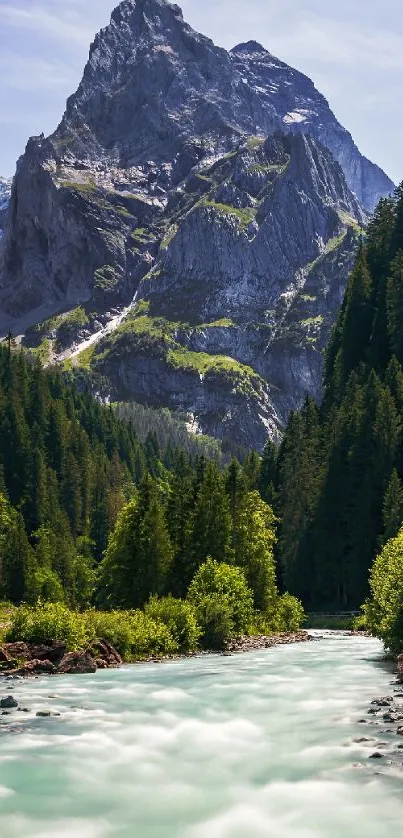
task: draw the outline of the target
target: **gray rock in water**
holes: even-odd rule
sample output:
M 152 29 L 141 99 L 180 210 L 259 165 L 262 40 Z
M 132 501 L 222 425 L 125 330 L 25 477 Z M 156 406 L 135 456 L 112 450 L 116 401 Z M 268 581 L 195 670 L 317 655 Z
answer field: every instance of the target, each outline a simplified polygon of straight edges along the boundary
M 6 697 L 1 699 L 0 700 L 0 708 L 5 709 L 13 709 L 18 707 L 18 701 L 12 696 L 10 695 Z

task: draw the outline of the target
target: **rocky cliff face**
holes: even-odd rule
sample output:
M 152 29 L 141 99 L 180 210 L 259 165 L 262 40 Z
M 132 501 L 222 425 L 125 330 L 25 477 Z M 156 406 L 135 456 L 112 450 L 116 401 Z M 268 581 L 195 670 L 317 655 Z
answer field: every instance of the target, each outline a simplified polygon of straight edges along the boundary
M 394 187 L 381 171 L 363 158 L 310 81 L 253 43 L 226 52 L 185 24 L 180 9 L 162 0 L 126 0 L 114 11 L 110 25 L 95 38 L 79 89 L 68 101 L 63 121 L 52 136 L 31 139 L 17 169 L 0 256 L 0 328 L 20 332 L 32 327 L 25 340 L 55 358 L 91 368 L 116 396 L 178 407 L 192 413 L 202 430 L 261 447 L 268 432 L 276 436 L 290 409 L 299 403 L 305 391 L 319 394 L 323 347 L 336 315 L 352 260 L 357 235 L 375 201 Z
M 331 111 L 328 103 L 324 96 L 318 92 L 310 79 L 278 59 L 256 42 L 250 42 L 236 46 L 231 53 L 233 63 L 246 85 L 258 95 L 264 109 L 274 108 L 285 129 L 291 132 L 306 133 L 317 139 L 330 150 L 343 169 L 349 188 L 355 193 L 362 204 L 369 212 L 374 210 L 380 198 L 392 192 L 395 186 L 384 172 L 361 154 L 348 131 L 340 125 Z
M 0 239 L 1 239 L 6 219 L 6 216 L 11 194 L 11 179 L 0 177 Z

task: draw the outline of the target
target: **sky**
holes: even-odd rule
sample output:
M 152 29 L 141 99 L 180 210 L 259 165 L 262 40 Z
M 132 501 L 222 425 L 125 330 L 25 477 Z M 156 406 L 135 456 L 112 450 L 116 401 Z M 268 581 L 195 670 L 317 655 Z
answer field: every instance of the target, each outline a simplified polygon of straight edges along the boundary
M 399 0 L 183 0 L 179 1 L 187 20 L 194 28 L 210 36 L 218 45 L 230 48 L 246 40 L 257 40 L 278 57 L 310 76 L 329 102 L 338 119 L 352 134 L 361 151 L 378 164 L 398 183 L 403 177 L 403 110 L 401 96 L 403 76 L 403 3 Z M 23 151 L 30 135 L 53 132 L 63 114 L 66 98 L 77 88 L 94 34 L 109 22 L 115 0 L 0 0 L 0 175 L 13 175 L 16 160 Z

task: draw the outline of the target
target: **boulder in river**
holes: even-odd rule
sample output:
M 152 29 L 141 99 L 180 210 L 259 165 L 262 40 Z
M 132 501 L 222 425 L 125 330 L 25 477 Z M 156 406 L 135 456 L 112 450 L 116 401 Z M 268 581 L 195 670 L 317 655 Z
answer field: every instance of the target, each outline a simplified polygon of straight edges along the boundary
M 97 672 L 97 666 L 93 657 L 87 652 L 70 652 L 65 654 L 57 668 L 57 674 L 91 674 Z
M 102 638 L 93 642 L 87 651 L 95 660 L 98 668 L 112 668 L 122 666 L 122 658 L 113 646 L 109 642 Z
M 6 697 L 1 699 L 0 702 L 0 708 L 5 709 L 14 709 L 18 707 L 18 701 L 12 696 L 8 696 Z

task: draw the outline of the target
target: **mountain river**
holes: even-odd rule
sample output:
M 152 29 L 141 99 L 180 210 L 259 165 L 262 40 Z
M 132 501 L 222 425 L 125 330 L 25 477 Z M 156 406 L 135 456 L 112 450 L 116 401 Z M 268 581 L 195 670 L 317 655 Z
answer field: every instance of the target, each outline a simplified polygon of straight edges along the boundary
M 397 751 L 397 737 L 373 726 L 367 712 L 371 699 L 392 694 L 391 670 L 382 660 L 382 647 L 376 640 L 328 633 L 324 640 L 229 657 L 208 656 L 159 664 L 130 665 L 116 671 L 102 671 L 90 676 L 68 676 L 0 684 L 1 695 L 11 692 L 28 713 L 16 712 L 0 718 L 0 837 L 6 838 L 392 838 L 401 834 L 403 819 L 403 751 Z M 385 757 L 381 760 L 369 759 L 381 743 Z M 35 717 L 38 710 L 62 714 L 48 718 Z M 388 748 L 402 756 L 388 762 Z

